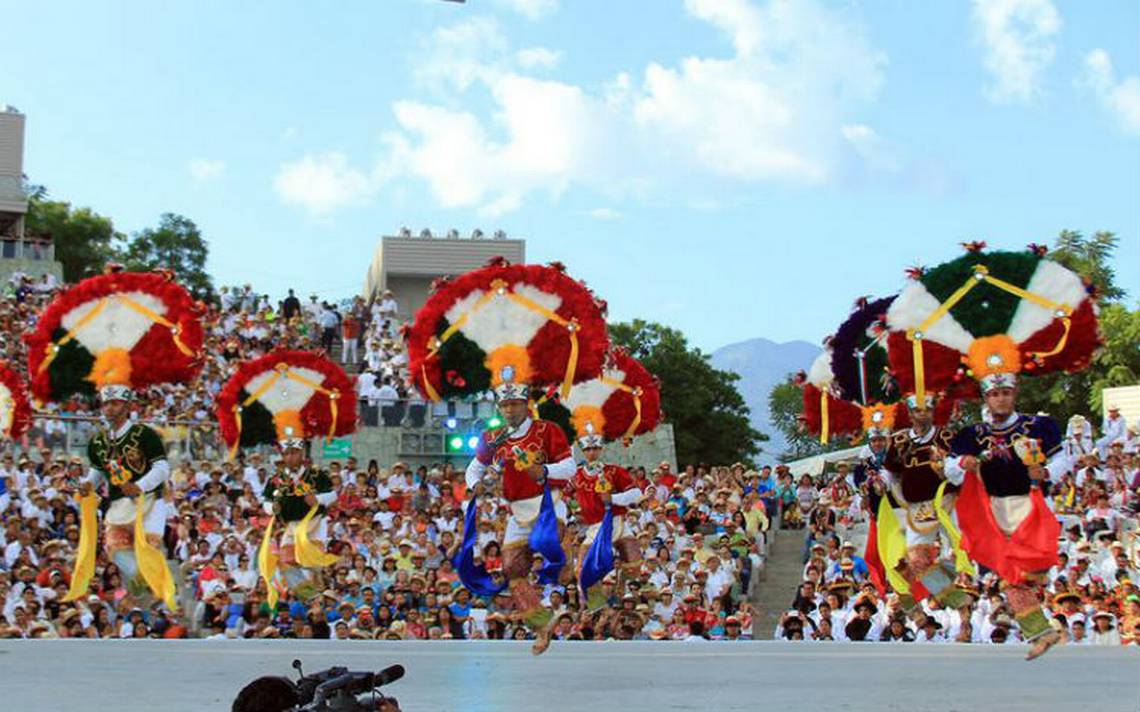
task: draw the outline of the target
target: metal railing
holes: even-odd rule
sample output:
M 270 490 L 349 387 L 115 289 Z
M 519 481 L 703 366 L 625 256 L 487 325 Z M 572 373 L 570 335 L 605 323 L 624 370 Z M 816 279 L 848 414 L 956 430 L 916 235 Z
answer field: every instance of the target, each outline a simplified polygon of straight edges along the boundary
M 467 434 L 482 428 L 497 412 L 491 401 L 426 403 L 421 400 L 400 399 L 392 402 L 377 402 L 359 401 L 359 428 L 393 428 L 409 430 L 408 437 L 426 440 L 413 448 L 417 452 L 426 447 L 443 451 L 443 438 L 450 432 Z M 56 455 L 86 457 L 88 442 L 103 426 L 100 416 L 41 413 L 35 414 L 31 428 L 14 449 L 31 453 L 47 447 Z M 228 456 L 228 450 L 218 437 L 216 421 L 210 420 L 160 419 L 144 419 L 140 421 L 156 429 L 166 445 L 168 456 L 173 462 L 221 460 Z M 266 447 L 264 455 L 272 448 Z
M 55 455 L 86 457 L 88 442 L 102 427 L 102 419 L 95 416 L 45 414 L 40 413 L 34 419 L 31 427 L 20 443 L 26 451 L 49 448 Z M 210 460 L 224 458 L 227 453 L 216 434 L 216 423 L 208 421 L 170 420 L 155 420 L 141 419 L 142 422 L 154 428 L 162 438 L 167 450 L 168 457 L 175 462 L 184 462 L 192 460 Z

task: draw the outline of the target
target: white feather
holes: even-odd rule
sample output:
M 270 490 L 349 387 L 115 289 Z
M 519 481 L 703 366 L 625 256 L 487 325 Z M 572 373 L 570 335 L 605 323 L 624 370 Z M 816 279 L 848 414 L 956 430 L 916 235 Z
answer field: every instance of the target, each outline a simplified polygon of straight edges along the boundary
M 1074 310 L 1087 295 L 1083 282 L 1078 275 L 1059 264 L 1050 260 L 1041 260 L 1025 290 Z M 1029 300 L 1021 299 L 1008 330 L 1009 335 L 1017 344 L 1028 340 L 1032 335 L 1051 324 L 1055 318 L 1054 310 L 1036 304 Z
M 524 306 L 504 295 L 497 295 L 480 308 L 477 314 L 472 314 L 460 329 L 464 336 L 474 342 L 486 353 L 506 344 L 513 344 L 524 346 L 530 342 L 538 331 L 548 321 L 545 316 Z M 558 295 L 546 292 L 527 284 L 519 283 L 514 286 L 514 291 L 553 312 L 561 305 L 561 299 Z M 450 323 L 456 323 L 462 314 L 467 313 L 485 292 L 481 290 L 471 293 L 455 303 L 444 315 Z
M 12 424 L 14 413 L 15 402 L 12 396 L 11 392 L 5 384 L 0 383 L 0 434 L 7 433 Z
M 832 353 L 829 348 L 815 358 L 808 372 L 808 383 L 822 389 L 828 388 L 834 378 L 834 375 L 831 366 Z
M 99 313 L 75 332 L 75 339 L 92 353 L 96 355 L 110 348 L 120 348 L 130 351 L 154 324 L 150 318 L 127 305 L 122 299 L 111 297 Z M 99 303 L 99 299 L 92 299 L 70 310 L 61 320 L 62 327 L 69 332 Z M 165 315 L 167 310 L 161 299 L 145 292 L 130 292 L 123 295 L 138 304 L 160 315 Z
M 298 411 L 305 406 L 314 392 L 313 388 L 291 378 L 281 377 L 258 399 L 272 414 L 287 410 Z M 278 371 L 270 369 L 250 379 L 245 385 L 246 392 L 252 394 L 259 390 Z M 291 372 L 309 381 L 323 385 L 324 375 L 317 371 L 305 368 L 290 368 Z
M 574 385 L 571 389 L 564 403 L 571 412 L 583 405 L 601 407 L 606 401 L 618 388 L 599 379 L 591 379 Z M 624 382 L 625 373 L 619 370 L 608 370 L 604 373 L 606 377 L 620 383 Z
M 921 282 L 915 281 L 908 285 L 893 302 L 887 313 L 888 328 L 892 331 L 905 331 L 918 328 L 940 305 L 939 300 L 930 293 Z M 947 314 L 924 330 L 923 339 L 966 353 L 974 338 L 951 314 Z

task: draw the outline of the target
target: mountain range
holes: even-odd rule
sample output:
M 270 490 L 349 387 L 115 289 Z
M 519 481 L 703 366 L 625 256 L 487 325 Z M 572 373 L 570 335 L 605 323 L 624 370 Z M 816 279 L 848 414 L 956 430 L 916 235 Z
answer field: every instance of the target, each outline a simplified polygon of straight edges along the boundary
M 812 362 L 821 351 L 821 347 L 804 341 L 777 343 L 764 338 L 755 338 L 721 347 L 711 354 L 711 363 L 716 368 L 737 373 L 741 377 L 736 385 L 751 412 L 751 424 L 758 430 L 768 435 L 770 440 L 763 444 L 763 451 L 758 459 L 761 464 L 775 464 L 776 457 L 784 450 L 786 443 L 781 433 L 771 426 L 769 421 L 768 398 L 771 389 L 789 375 L 809 368 Z

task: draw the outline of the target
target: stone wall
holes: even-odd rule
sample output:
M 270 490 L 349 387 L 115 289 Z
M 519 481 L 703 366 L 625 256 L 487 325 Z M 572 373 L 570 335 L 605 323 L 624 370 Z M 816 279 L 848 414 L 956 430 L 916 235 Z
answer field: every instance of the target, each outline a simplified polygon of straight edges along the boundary
M 0 281 L 6 282 L 13 273 L 21 272 L 35 279 L 39 279 L 45 274 L 53 274 L 57 280 L 62 282 L 63 274 L 63 268 L 61 263 L 56 260 L 15 258 L 1 258 L 0 263 Z

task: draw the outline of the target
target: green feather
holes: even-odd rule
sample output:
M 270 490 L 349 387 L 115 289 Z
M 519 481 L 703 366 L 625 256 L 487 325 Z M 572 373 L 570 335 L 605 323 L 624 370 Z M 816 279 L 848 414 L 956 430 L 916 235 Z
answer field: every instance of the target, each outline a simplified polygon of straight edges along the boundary
M 439 359 L 441 374 L 441 388 L 439 394 L 444 399 L 478 394 L 491 390 L 490 374 L 485 366 L 486 353 L 474 342 L 468 339 L 457 330 L 439 349 Z M 448 371 L 459 373 L 465 382 L 462 386 L 454 385 L 448 382 L 447 376 Z M 441 319 L 436 335 L 441 336 L 450 327 L 447 319 Z
M 87 379 L 95 362 L 94 356 L 76 339 L 72 339 L 59 346 L 58 352 L 48 367 L 52 388 L 55 398 L 62 400 L 76 394 L 93 398 L 96 394 L 93 383 Z M 67 335 L 66 329 L 58 328 L 52 333 L 53 341 L 57 343 Z
M 262 444 L 277 444 L 277 433 L 272 414 L 261 402 L 256 400 L 249 405 L 244 407 L 242 411 L 242 426 L 239 444 L 243 447 L 250 447 Z M 243 389 L 239 393 L 238 402 L 243 403 L 249 398 L 249 394 Z
M 920 279 L 928 291 L 942 303 L 969 280 L 974 279 L 974 266 L 980 264 L 987 267 L 991 276 L 1022 288 L 1027 286 L 1036 270 L 1041 258 L 1030 252 L 969 253 L 932 269 Z M 988 283 L 982 283 L 975 287 L 950 310 L 950 315 L 975 337 L 1006 333 L 1021 301 L 1019 297 Z

